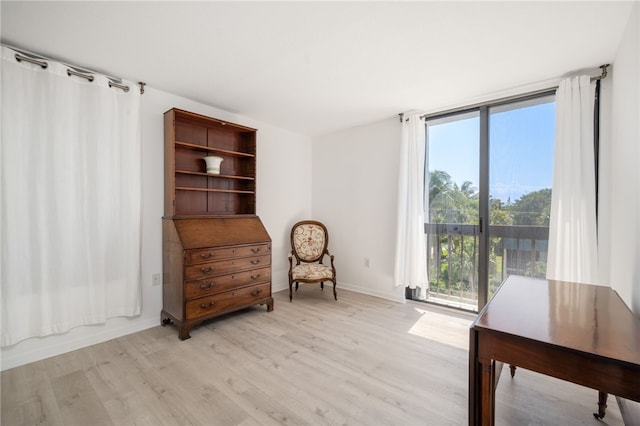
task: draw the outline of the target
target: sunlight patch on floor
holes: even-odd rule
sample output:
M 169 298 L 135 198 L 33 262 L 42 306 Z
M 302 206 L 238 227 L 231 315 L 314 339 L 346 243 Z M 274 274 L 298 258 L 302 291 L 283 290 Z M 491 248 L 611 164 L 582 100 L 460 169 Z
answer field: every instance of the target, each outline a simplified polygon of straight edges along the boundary
M 461 349 L 468 350 L 469 342 L 469 328 L 472 320 L 435 312 L 417 308 L 413 308 L 421 314 L 420 318 L 416 321 L 408 332 L 411 334 L 429 339 Z

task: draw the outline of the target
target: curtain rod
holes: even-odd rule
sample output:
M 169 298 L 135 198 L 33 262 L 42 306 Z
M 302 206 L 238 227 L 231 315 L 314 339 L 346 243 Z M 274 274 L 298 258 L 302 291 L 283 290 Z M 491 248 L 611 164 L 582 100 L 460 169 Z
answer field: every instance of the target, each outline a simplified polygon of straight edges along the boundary
M 483 106 L 489 103 L 493 104 L 500 103 L 507 103 L 512 100 L 525 98 L 526 97 L 534 97 L 545 94 L 545 93 L 554 91 L 558 88 L 558 84 L 547 88 L 521 94 L 505 97 L 487 102 L 483 102 L 440 112 L 421 115 L 420 118 L 426 118 L 432 116 L 438 116 L 447 115 L 463 111 L 470 110 Z M 601 70 L 601 74 L 597 76 L 591 77 L 591 81 L 603 80 L 609 74 L 607 69 L 611 64 L 604 64 L 599 67 Z M 398 114 L 400 122 L 403 122 L 404 118 L 404 113 L 400 113 Z
M 129 91 L 129 86 L 122 84 L 122 79 L 117 77 L 112 76 L 85 68 L 73 65 L 19 48 L 4 44 L 0 44 L 16 52 L 14 56 L 18 62 L 25 61 L 41 67 L 45 70 L 48 66 L 48 61 L 58 62 L 68 67 L 67 72 L 67 76 L 76 76 L 84 78 L 90 82 L 94 81 L 94 76 L 92 74 L 105 76 L 109 81 L 108 83 L 109 87 L 115 87 L 127 92 Z M 140 94 L 144 94 L 144 88 L 146 83 L 142 82 L 138 82 L 140 89 Z

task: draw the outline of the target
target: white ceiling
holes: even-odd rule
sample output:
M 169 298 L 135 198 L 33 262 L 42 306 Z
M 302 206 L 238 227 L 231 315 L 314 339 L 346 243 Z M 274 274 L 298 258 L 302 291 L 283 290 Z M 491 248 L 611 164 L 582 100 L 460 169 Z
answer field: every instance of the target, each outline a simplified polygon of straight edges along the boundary
M 1 42 L 133 81 L 145 81 L 149 86 L 307 135 L 314 136 L 380 120 L 408 110 L 432 111 L 457 105 L 479 97 L 559 77 L 575 71 L 611 62 L 630 14 L 632 1 L 508 2 L 177 2 L 1 2 Z

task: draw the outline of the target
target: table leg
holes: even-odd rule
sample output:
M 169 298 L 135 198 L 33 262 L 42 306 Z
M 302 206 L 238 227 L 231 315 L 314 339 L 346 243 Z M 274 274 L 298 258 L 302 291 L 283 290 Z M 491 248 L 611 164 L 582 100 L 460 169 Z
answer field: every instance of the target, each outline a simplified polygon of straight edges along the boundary
M 593 414 L 596 419 L 600 420 L 604 418 L 606 413 L 605 413 L 607 405 L 606 404 L 608 396 L 608 393 L 600 391 L 598 393 L 598 412 Z
M 477 332 L 472 328 L 470 328 L 469 359 L 469 386 L 468 415 L 469 426 L 475 426 L 479 424 L 480 412 L 481 407 L 479 386 L 480 382 L 480 370 L 477 355 Z
M 490 360 L 487 362 L 480 362 L 480 392 L 481 396 L 480 421 L 483 426 L 493 426 L 495 422 L 495 361 Z
M 481 345 L 481 337 L 477 331 L 472 327 L 470 331 L 469 358 L 469 426 L 493 426 L 495 422 L 495 398 L 496 376 L 496 364 L 494 360 L 484 358 L 482 360 L 478 355 L 479 349 Z

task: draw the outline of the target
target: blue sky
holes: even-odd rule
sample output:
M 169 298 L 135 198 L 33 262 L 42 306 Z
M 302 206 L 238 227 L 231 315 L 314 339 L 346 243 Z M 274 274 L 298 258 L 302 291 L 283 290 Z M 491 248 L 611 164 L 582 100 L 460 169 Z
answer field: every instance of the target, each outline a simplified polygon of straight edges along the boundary
M 505 203 L 509 200 L 513 202 L 524 194 L 552 186 L 553 157 L 555 134 L 555 101 L 513 109 L 498 108 L 490 111 L 490 193 L 492 197 L 500 199 Z M 475 116 L 460 120 L 429 126 L 429 170 L 443 170 L 449 173 L 459 187 L 465 181 L 470 181 L 478 189 L 479 175 L 479 117 Z

